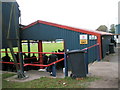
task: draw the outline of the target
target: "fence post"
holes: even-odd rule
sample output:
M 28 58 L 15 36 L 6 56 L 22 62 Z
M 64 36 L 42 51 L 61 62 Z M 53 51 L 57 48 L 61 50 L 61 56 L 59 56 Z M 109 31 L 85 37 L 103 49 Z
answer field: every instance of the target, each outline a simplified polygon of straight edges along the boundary
M 68 55 L 64 54 L 64 63 L 65 73 L 65 77 L 68 76 L 68 69 L 67 60 L 67 56 Z
M 86 49 L 85 58 L 86 70 L 86 74 L 88 74 L 88 48 Z
M 97 45 L 97 61 L 100 61 L 100 54 L 99 45 Z
M 52 67 L 52 76 L 56 77 L 56 64 L 53 64 Z

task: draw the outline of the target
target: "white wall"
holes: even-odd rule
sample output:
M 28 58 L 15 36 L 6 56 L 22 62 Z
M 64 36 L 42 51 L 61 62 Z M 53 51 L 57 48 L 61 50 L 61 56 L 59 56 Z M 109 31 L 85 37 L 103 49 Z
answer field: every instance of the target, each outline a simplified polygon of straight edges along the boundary
M 118 39 L 115 35 L 115 39 L 117 43 L 120 43 L 120 36 L 119 34 Z

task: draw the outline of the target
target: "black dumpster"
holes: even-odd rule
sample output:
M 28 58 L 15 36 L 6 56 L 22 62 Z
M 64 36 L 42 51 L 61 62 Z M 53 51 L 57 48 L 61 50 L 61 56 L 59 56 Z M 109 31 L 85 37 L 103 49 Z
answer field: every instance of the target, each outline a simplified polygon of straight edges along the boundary
M 114 43 L 110 43 L 109 46 L 109 54 L 114 53 L 115 53 L 114 48 Z
M 73 78 L 77 78 L 86 77 L 86 71 L 85 58 L 85 52 L 80 50 L 71 50 L 73 51 L 68 51 L 67 54 L 68 58 L 67 58 L 71 65 L 71 70 L 72 72 L 71 77 Z

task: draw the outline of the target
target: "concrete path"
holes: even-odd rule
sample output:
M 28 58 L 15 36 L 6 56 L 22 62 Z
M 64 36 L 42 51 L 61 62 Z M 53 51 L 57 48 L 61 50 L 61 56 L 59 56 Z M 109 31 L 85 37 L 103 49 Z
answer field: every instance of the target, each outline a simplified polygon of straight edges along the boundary
M 89 88 L 118 88 L 118 48 L 120 48 L 119 45 L 115 50 L 116 53 L 112 54 L 109 55 L 105 57 L 103 61 L 93 63 L 93 64 L 89 66 L 89 71 L 92 77 L 93 76 L 99 77 L 102 79 L 98 80 L 97 80 L 94 82 L 89 83 Z
M 50 76 L 50 73 L 45 71 L 31 70 L 29 71 L 28 71 L 25 73 L 27 77 L 28 76 L 30 78 L 22 79 L 17 79 L 17 75 L 7 78 L 6 80 L 9 81 L 24 82 L 29 81 L 41 78 L 42 77 L 56 78 L 64 78 L 65 76 L 63 72 L 61 71 L 63 70 L 57 70 L 56 74 L 57 72 L 56 77 Z M 70 75 L 70 71 L 68 74 Z

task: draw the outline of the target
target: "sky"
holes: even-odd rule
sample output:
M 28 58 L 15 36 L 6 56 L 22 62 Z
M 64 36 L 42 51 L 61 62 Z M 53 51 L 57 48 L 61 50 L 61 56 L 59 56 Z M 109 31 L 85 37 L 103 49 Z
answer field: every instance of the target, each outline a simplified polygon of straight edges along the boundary
M 118 22 L 118 4 L 119 0 L 17 0 L 18 3 L 20 7 L 19 7 L 21 11 L 21 22 L 23 25 L 27 25 L 38 20 L 41 20 L 55 23 L 69 26 L 86 29 L 90 29 L 94 30 L 98 28 L 101 25 L 105 25 L 109 28 L 111 24 L 117 24 Z

